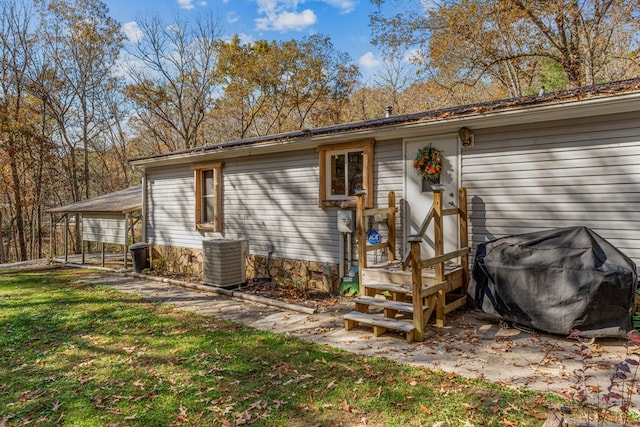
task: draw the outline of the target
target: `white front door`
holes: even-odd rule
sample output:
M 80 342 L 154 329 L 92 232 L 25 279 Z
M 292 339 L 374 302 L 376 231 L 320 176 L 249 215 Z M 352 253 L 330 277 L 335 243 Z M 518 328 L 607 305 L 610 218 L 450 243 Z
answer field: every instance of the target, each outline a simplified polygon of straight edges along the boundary
M 422 179 L 412 166 L 418 150 L 430 144 L 442 151 L 443 165 L 440 182 L 444 186 L 443 193 L 443 210 L 458 206 L 459 162 L 460 157 L 457 134 L 450 134 L 433 137 L 425 137 L 404 140 L 404 165 L 406 206 L 404 224 L 405 251 L 408 250 L 407 236 L 417 234 L 433 203 L 433 191 L 429 184 Z M 444 216 L 444 254 L 458 249 L 458 219 L 457 215 Z M 433 220 L 424 236 L 421 249 L 422 259 L 435 256 L 433 241 Z

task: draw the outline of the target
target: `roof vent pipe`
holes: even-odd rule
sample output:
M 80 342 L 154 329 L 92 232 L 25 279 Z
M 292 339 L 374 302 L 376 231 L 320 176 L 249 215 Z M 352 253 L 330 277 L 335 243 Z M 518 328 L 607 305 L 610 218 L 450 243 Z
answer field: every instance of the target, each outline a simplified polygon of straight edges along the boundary
M 393 107 L 391 106 L 386 106 L 385 108 L 386 114 L 385 112 L 385 117 L 388 118 L 391 116 Z

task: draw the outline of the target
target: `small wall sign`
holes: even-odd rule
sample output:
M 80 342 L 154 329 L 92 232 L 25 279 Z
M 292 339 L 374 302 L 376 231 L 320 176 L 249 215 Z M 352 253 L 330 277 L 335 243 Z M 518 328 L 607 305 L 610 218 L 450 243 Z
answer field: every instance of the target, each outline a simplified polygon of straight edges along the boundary
M 381 237 L 380 233 L 376 230 L 370 230 L 367 235 L 367 240 L 369 244 L 373 245 L 377 244 L 381 242 Z

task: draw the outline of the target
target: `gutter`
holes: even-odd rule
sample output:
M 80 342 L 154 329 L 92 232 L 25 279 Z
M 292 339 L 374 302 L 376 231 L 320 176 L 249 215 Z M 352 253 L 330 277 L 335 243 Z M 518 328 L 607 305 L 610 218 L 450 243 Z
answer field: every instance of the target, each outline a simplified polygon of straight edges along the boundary
M 368 138 L 379 140 L 398 139 L 455 132 L 461 127 L 465 126 L 475 130 L 527 123 L 535 123 L 619 113 L 640 111 L 640 91 L 605 96 L 601 94 L 583 98 L 558 99 L 551 94 L 546 96 L 550 101 L 537 100 L 533 97 L 525 98 L 524 102 L 512 107 L 508 106 L 511 100 L 450 108 L 437 111 L 398 116 L 356 123 L 293 132 L 224 143 L 130 160 L 132 165 L 143 169 L 148 166 L 155 167 L 214 160 L 317 148 L 325 144 L 349 142 Z M 507 105 L 498 109 L 490 107 L 501 103 Z

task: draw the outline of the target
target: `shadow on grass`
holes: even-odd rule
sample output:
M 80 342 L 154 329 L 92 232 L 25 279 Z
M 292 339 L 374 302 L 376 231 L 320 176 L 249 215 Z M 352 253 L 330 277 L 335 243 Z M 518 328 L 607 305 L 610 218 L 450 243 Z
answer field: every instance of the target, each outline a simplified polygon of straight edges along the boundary
M 473 382 L 409 367 L 380 358 L 357 356 L 289 337 L 256 330 L 242 325 L 173 309 L 163 304 L 147 301 L 98 286 L 78 283 L 76 275 L 58 271 L 54 273 L 30 273 L 0 277 L 0 299 L 2 306 L 0 317 L 0 420 L 6 425 L 28 424 L 61 425 L 236 425 L 245 424 L 271 426 L 348 425 L 398 425 L 406 426 L 432 424 L 446 417 L 466 418 L 478 425 L 496 425 L 504 418 L 531 420 L 540 403 L 526 392 L 482 386 Z M 514 412 L 514 404 L 525 406 L 526 411 Z M 435 408 L 432 415 L 423 408 Z

